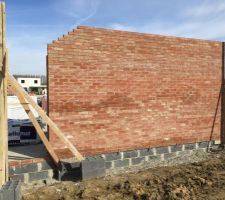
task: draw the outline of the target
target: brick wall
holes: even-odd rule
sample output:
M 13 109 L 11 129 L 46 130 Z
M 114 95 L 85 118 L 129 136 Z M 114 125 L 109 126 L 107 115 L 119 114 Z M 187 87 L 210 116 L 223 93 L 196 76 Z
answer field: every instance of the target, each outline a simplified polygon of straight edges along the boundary
M 220 105 L 215 119 L 215 115 L 221 84 L 222 58 L 222 42 L 180 38 L 129 32 L 83 27 L 78 28 L 48 45 L 48 79 L 49 115 L 84 155 L 113 152 L 115 151 L 155 147 L 209 140 L 211 136 L 215 139 L 220 139 Z M 61 149 L 65 147 L 51 131 L 50 140 L 55 148 Z

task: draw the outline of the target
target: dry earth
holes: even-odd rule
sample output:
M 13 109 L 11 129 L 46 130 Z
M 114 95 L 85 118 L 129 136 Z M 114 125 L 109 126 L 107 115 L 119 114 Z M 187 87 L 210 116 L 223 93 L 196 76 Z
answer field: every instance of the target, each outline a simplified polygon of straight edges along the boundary
M 26 186 L 23 192 L 23 200 L 92 200 L 171 200 L 221 200 L 225 199 L 225 152 L 218 152 L 220 153 L 202 154 L 196 154 L 188 158 L 184 157 L 176 158 L 178 162 L 172 161 L 168 161 L 168 166 L 157 167 L 140 171 L 126 173 L 82 182 L 59 182 L 31 189 Z M 182 163 L 177 165 L 173 163 Z

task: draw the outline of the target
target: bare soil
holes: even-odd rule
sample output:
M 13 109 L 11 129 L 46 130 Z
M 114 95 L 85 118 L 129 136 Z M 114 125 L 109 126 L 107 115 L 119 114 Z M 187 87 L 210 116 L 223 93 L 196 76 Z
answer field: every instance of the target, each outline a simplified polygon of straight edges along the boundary
M 186 163 L 153 168 L 142 171 L 131 172 L 87 181 L 77 182 L 61 182 L 43 186 L 38 188 L 24 190 L 23 200 L 104 200 L 221 200 L 225 199 L 225 152 L 218 153 L 215 153 L 204 156 L 204 159 L 200 158 L 198 159 L 202 161 L 196 161 L 196 159 L 191 163 Z

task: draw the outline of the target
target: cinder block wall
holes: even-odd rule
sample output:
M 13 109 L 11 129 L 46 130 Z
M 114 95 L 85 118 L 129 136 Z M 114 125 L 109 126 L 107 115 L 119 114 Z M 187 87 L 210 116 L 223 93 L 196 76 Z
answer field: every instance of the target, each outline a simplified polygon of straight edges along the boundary
M 48 45 L 48 81 L 49 115 L 84 155 L 89 155 L 136 149 L 157 147 L 178 144 L 183 144 L 209 140 L 212 133 L 212 139 L 220 139 L 220 105 L 217 109 L 217 104 L 221 85 L 222 59 L 222 43 L 220 42 L 145 34 L 85 27 L 78 28 Z M 56 136 L 50 131 L 50 140 L 56 149 L 65 148 Z M 217 116 L 214 115 L 218 109 Z

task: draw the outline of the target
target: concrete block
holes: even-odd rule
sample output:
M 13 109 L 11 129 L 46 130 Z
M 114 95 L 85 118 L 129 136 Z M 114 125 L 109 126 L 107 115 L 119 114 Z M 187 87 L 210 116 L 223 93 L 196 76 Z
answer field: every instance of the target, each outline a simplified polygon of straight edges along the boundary
M 220 145 L 221 143 L 221 141 L 219 140 L 214 140 L 216 141 L 211 141 L 211 145 Z
M 130 151 L 128 151 L 124 152 L 124 159 L 127 158 L 133 158 L 138 156 L 138 151 L 134 150 Z
M 83 180 L 87 180 L 99 177 L 103 177 L 107 174 L 106 173 L 105 169 L 96 169 L 91 171 L 86 171 L 83 173 L 82 171 L 82 178 Z
M 171 148 L 171 152 L 183 151 L 182 150 L 182 146 L 184 145 L 176 145 L 169 147 Z
M 193 144 L 187 144 L 183 145 L 185 146 L 185 150 L 191 150 L 196 149 L 196 143 L 191 143 Z
M 174 157 L 176 157 L 176 153 L 174 152 L 172 153 L 164 154 L 164 159 L 168 159 Z
M 198 144 L 198 148 L 208 148 L 209 144 L 209 142 L 207 141 L 203 142 L 199 142 Z
M 43 171 L 51 169 L 55 169 L 57 167 L 53 164 L 55 163 L 49 162 L 45 162 L 47 161 L 41 163 L 41 171 Z
M 10 181 L 6 183 L 2 186 L 2 195 L 4 200 L 14 200 L 15 194 L 14 188 L 12 182 L 13 181 Z
M 0 191 L 0 200 L 20 200 L 21 198 L 21 186 L 20 181 L 9 181 L 5 183 L 2 187 Z
M 157 148 L 156 149 L 156 154 L 160 154 L 169 153 L 169 151 L 168 147 L 159 147 Z
M 0 188 L 0 200 L 3 200 L 3 192 Z
M 20 174 L 33 172 L 37 172 L 38 170 L 38 164 L 36 163 L 31 163 L 33 164 L 24 165 L 20 165 L 15 167 L 14 174 Z
M 131 164 L 134 165 L 138 165 L 144 162 L 145 160 L 145 158 L 143 157 L 139 157 L 135 158 L 132 158 L 131 160 Z
M 15 191 L 15 200 L 20 200 L 22 196 L 21 189 L 21 182 L 19 181 L 15 181 L 14 183 L 15 187 L 14 185 Z
M 25 174 L 17 174 L 19 175 L 14 175 L 10 177 L 10 180 L 21 181 L 21 182 L 25 182 Z
M 104 159 L 100 156 L 96 157 L 90 157 L 86 158 L 83 162 L 82 160 L 82 164 L 81 164 L 83 168 L 83 164 L 85 166 L 85 170 L 91 171 L 93 169 L 98 169 L 105 168 L 105 164 Z
M 129 159 L 124 159 L 126 160 L 118 160 L 114 161 L 114 167 L 116 168 L 129 166 Z
M 107 169 L 111 169 L 112 167 L 112 162 L 105 162 L 105 168 Z
M 154 155 L 154 153 L 152 149 L 141 149 L 143 150 L 139 150 L 140 154 L 140 157 L 151 155 Z
M 148 156 L 148 161 L 161 160 L 161 155 L 157 155 L 153 156 L 155 155 L 152 155 Z
M 120 152 L 116 153 L 105 154 L 105 161 L 109 161 L 118 160 L 122 158 L 122 156 Z
M 35 180 L 42 180 L 50 178 L 49 177 L 48 171 L 40 171 L 42 172 L 29 173 L 29 182 L 31 182 Z
M 104 159 L 100 156 L 96 156 L 98 157 L 91 157 L 86 159 L 82 161 L 81 165 L 82 175 L 82 179 L 85 180 L 94 178 L 99 177 L 105 176 L 106 172 L 105 167 L 105 163 Z

